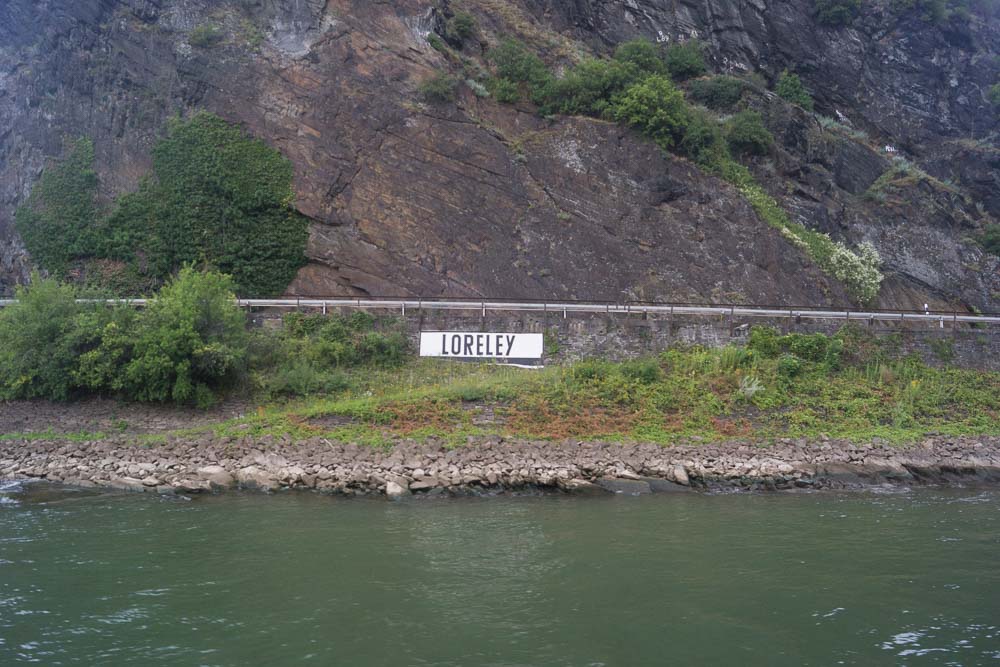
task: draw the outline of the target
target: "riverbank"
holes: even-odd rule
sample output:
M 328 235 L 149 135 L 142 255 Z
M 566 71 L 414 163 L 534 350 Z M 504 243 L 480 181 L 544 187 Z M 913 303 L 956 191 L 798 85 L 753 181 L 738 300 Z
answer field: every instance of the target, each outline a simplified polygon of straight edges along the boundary
M 473 494 L 528 490 L 549 490 L 583 494 L 681 492 L 696 490 L 773 490 L 823 488 L 857 488 L 888 485 L 1000 485 L 1000 437 L 931 437 L 904 447 L 878 442 L 857 444 L 831 439 L 816 441 L 784 439 L 768 444 L 740 440 L 670 446 L 576 441 L 547 442 L 485 437 L 453 449 L 435 441 L 402 440 L 389 449 L 336 443 L 319 437 L 293 443 L 270 438 L 172 438 L 154 445 L 137 445 L 128 437 L 111 437 L 93 442 L 61 439 L 0 441 L 0 480 L 41 479 L 75 486 L 113 488 L 128 491 L 173 494 L 213 493 L 234 489 L 266 491 L 303 490 L 350 495 Z

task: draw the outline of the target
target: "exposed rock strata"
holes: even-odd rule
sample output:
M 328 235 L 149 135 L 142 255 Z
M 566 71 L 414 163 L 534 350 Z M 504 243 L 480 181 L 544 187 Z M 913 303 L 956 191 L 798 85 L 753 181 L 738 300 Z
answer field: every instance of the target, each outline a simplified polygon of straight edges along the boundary
M 608 54 L 617 42 L 639 35 L 667 41 L 696 35 L 705 41 L 716 70 L 759 73 L 771 83 L 786 66 L 802 74 L 824 115 L 842 114 L 878 142 L 894 143 L 950 184 L 946 189 L 912 186 L 876 206 L 861 197 L 889 163 L 865 143 L 823 134 L 812 116 L 791 112 L 768 116 L 781 145 L 753 171 L 799 222 L 850 242 L 873 241 L 885 258 L 889 277 L 878 304 L 884 307 L 971 306 L 994 311 L 1000 288 L 1000 262 L 969 242 L 997 213 L 995 149 L 977 142 L 998 126 L 984 94 L 995 73 L 989 64 L 1000 50 L 1000 35 L 976 15 L 967 23 L 926 24 L 913 11 L 896 18 L 879 2 L 866 3 L 862 16 L 848 29 L 818 28 L 812 17 L 813 1 L 765 2 L 479 0 L 371 2 L 366 0 L 218 2 L 202 0 L 10 0 L 0 4 L 0 292 L 25 279 L 31 266 L 11 222 L 47 159 L 60 155 L 63 138 L 86 133 L 95 139 L 104 200 L 134 187 L 148 169 L 149 149 L 169 115 L 205 108 L 243 126 L 283 152 L 295 165 L 296 208 L 313 220 L 307 252 L 310 261 L 288 290 L 295 294 L 621 299 L 847 305 L 843 287 L 816 270 L 803 253 L 760 220 L 734 190 L 616 126 L 579 117 L 544 122 L 529 109 L 499 105 L 464 88 L 455 104 L 422 103 L 418 83 L 439 71 L 465 77 L 461 67 L 430 47 L 427 37 L 450 5 L 473 11 L 483 31 L 461 54 L 474 61 L 501 33 L 522 37 L 556 67 L 569 63 L 569 54 Z M 207 22 L 219 25 L 225 38 L 211 49 L 191 46 L 190 32 Z
M 805 488 L 855 488 L 884 485 L 1000 484 L 1000 437 L 932 437 L 905 449 L 878 443 L 855 445 L 840 441 L 784 440 L 767 447 L 744 442 L 663 447 L 657 445 L 568 442 L 559 443 L 504 440 L 493 437 L 473 441 L 464 447 L 449 450 L 437 444 L 403 441 L 387 451 L 315 439 L 293 444 L 270 439 L 174 440 L 152 447 L 136 445 L 123 438 L 96 442 L 34 441 L 0 443 L 0 480 L 35 479 L 87 487 L 105 487 L 137 492 L 204 493 L 239 488 L 270 492 L 294 489 L 353 495 L 384 494 L 395 499 L 415 494 L 459 494 L 531 489 L 546 489 L 585 494 L 623 493 L 629 495 L 693 490 L 771 490 Z

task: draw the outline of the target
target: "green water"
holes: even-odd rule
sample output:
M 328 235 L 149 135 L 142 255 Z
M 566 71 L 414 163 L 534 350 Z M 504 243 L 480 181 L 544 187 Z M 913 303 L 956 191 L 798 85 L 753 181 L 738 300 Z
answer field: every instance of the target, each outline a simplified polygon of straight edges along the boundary
M 1000 661 L 1000 491 L 915 491 L 889 494 L 703 495 L 595 498 L 541 497 L 427 500 L 398 503 L 301 495 L 232 495 L 181 501 L 142 496 L 63 493 L 0 496 L 0 665 L 27 663 L 50 665 L 629 665 L 986 665 Z

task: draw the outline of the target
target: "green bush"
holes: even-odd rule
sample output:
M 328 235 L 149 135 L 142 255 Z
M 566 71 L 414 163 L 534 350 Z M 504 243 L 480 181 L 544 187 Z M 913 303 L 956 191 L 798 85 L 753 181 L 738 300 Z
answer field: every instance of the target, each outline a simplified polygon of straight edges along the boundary
M 814 7 L 818 22 L 824 25 L 833 26 L 837 27 L 846 25 L 852 21 L 860 11 L 861 5 L 861 0 L 815 0 Z
M 668 78 L 661 76 L 650 76 L 641 82 L 631 86 L 615 99 L 611 112 L 616 120 L 629 124 L 655 140 L 664 149 L 671 149 L 681 140 L 690 121 L 691 115 L 682 95 L 674 86 Z
M 447 42 L 456 48 L 461 48 L 467 40 L 475 34 L 477 27 L 474 17 L 468 12 L 459 11 L 446 21 L 444 32 L 444 37 Z
M 763 358 L 775 358 L 782 352 L 782 342 L 781 337 L 772 327 L 756 325 L 751 328 L 749 338 L 747 343 L 747 347 Z
M 545 64 L 538 56 L 528 50 L 524 44 L 516 40 L 508 39 L 489 52 L 488 57 L 496 69 L 497 77 L 519 85 L 523 85 L 530 99 L 538 103 L 543 102 L 552 79 L 552 76 Z
M 778 374 L 781 378 L 789 379 L 799 375 L 802 369 L 802 363 L 797 357 L 791 354 L 783 354 L 778 360 L 776 369 Z
M 419 89 L 421 95 L 426 101 L 439 103 L 455 101 L 458 85 L 458 80 L 448 75 L 439 73 L 421 82 Z
M 727 76 L 714 76 L 714 77 L 698 79 L 693 81 L 689 84 L 689 92 L 692 99 L 709 108 L 718 111 L 725 111 L 730 109 L 739 101 L 745 88 L 744 82 L 736 78 Z
M 125 368 L 125 388 L 129 396 L 140 401 L 172 401 L 186 403 L 205 398 L 234 378 L 243 367 L 247 352 L 246 317 L 236 304 L 231 278 L 215 273 L 200 273 L 186 266 L 160 292 L 139 321 L 133 347 L 133 357 Z
M 680 152 L 689 157 L 701 166 L 709 166 L 717 163 L 726 158 L 726 144 L 719 124 L 713 117 L 699 109 L 692 109 L 690 119 L 679 146 Z
M 219 44 L 223 40 L 224 35 L 220 27 L 214 24 L 202 24 L 195 27 L 190 33 L 188 37 L 188 41 L 191 46 L 202 48 L 210 48 Z
M 672 44 L 667 50 L 665 55 L 666 67 L 671 77 L 678 82 L 701 75 L 706 71 L 706 65 L 704 59 L 702 45 L 698 40 L 689 40 L 684 42 Z
M 587 59 L 572 69 L 561 79 L 553 81 L 548 90 L 544 111 L 550 113 L 603 115 L 609 112 L 612 104 L 612 99 L 641 78 L 641 70 L 632 63 L 613 60 Z
M 493 96 L 498 102 L 506 104 L 513 104 L 520 100 L 521 93 L 518 84 L 508 79 L 500 78 L 492 78 L 489 82 L 489 89 Z
M 655 359 L 642 359 L 623 362 L 620 366 L 620 371 L 624 377 L 642 384 L 652 384 L 659 381 L 662 377 L 662 370 Z
M 780 76 L 776 85 L 775 91 L 779 97 L 802 107 L 807 110 L 812 111 L 814 106 L 812 98 L 797 75 L 784 70 Z
M 98 182 L 93 166 L 94 158 L 94 147 L 91 139 L 81 138 L 69 143 L 64 158 L 45 169 L 26 203 L 16 211 L 16 228 L 35 262 L 57 278 L 65 277 L 73 259 L 87 253 L 93 243 L 92 235 L 97 217 L 96 201 Z
M 726 140 L 733 153 L 740 155 L 763 155 L 768 152 L 774 140 L 772 134 L 764 127 L 762 117 L 759 112 L 747 110 L 737 114 L 727 123 Z
M 76 320 L 82 309 L 76 302 L 76 292 L 72 287 L 59 285 L 54 279 L 43 279 L 35 272 L 30 286 L 17 288 L 17 302 L 0 310 L 0 396 L 4 399 L 21 399 L 44 398 L 59 400 L 67 400 L 73 388 L 72 374 L 80 351 L 75 344 L 80 335 Z
M 666 66 L 659 47 L 647 39 L 640 38 L 620 43 L 615 51 L 614 60 L 632 65 L 640 72 L 644 74 L 651 74 L 662 75 L 667 73 Z
M 1000 257 L 1000 224 L 988 224 L 981 235 L 977 239 L 979 243 L 985 251 Z

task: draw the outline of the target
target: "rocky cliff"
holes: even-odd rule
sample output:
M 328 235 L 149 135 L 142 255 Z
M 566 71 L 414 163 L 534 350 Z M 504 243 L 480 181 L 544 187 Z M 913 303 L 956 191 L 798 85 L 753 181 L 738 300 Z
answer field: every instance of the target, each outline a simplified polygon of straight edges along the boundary
M 312 220 L 307 263 L 287 290 L 292 294 L 462 296 L 849 305 L 845 287 L 815 267 L 806 254 L 765 223 L 734 188 L 618 124 L 583 117 L 540 117 L 529 104 L 504 105 L 464 84 L 453 102 L 429 103 L 419 95 L 420 83 L 442 71 L 464 79 L 502 35 L 518 36 L 557 70 L 587 55 L 608 55 L 619 42 L 641 35 L 664 44 L 695 37 L 705 43 L 713 70 L 745 76 L 754 88 L 743 104 L 761 110 L 778 143 L 749 166 L 758 180 L 796 221 L 850 244 L 871 241 L 882 255 L 886 277 L 876 304 L 885 307 L 936 306 L 1000 311 L 1000 262 L 974 241 L 1000 214 L 1000 151 L 997 114 L 986 93 L 999 76 L 1000 24 L 990 2 L 929 20 L 920 3 L 865 1 L 849 26 L 818 25 L 812 1 L 568 0 L 394 0 L 295 0 L 6 0 L 0 7 L 0 286 L 25 280 L 31 263 L 13 226 L 13 216 L 48 160 L 60 155 L 66 137 L 92 136 L 104 199 L 132 189 L 148 171 L 150 147 L 170 116 L 203 108 L 242 125 L 290 158 L 295 168 L 296 208 Z M 767 90 L 785 69 L 799 73 L 816 100 L 816 114 L 783 102 Z M 461 49 L 444 53 L 433 46 L 449 15 L 469 11 L 479 28 Z M 193 38 L 211 25 L 212 41 Z

